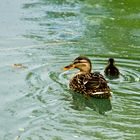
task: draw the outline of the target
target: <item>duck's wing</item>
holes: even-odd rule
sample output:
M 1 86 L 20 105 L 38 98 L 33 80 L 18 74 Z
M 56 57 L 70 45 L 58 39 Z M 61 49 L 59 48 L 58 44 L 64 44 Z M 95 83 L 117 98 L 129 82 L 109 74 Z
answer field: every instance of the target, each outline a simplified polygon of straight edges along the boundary
M 104 75 L 100 75 L 102 74 L 95 72 L 97 73 L 91 73 L 90 78 L 89 76 L 89 80 L 88 78 L 85 84 L 86 90 L 89 91 L 87 90 L 92 90 L 94 92 L 100 92 L 108 90 L 109 88 L 107 84 L 107 82 L 103 76 Z

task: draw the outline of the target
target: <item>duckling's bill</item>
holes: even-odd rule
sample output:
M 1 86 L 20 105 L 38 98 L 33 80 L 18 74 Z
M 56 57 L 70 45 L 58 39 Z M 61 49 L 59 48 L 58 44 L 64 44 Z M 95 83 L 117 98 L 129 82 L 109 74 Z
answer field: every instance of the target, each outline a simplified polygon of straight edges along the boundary
M 64 67 L 63 70 L 66 70 L 64 71 L 69 70 L 75 68 L 75 65 L 74 64 L 70 64 L 70 65 Z

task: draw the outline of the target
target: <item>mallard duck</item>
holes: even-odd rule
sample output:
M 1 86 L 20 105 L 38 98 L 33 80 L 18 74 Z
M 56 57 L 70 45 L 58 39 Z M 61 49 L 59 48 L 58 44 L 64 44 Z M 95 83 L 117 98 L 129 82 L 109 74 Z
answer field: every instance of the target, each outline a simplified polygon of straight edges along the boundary
M 119 77 L 119 73 L 120 74 L 118 69 L 115 65 L 115 60 L 113 58 L 109 58 L 108 63 L 108 64 L 105 69 L 104 71 L 105 75 L 113 78 L 114 77 L 115 78 Z
M 64 70 L 69 70 L 74 68 L 79 69 L 79 72 L 75 74 L 71 80 L 70 81 L 69 85 L 70 89 L 71 89 L 76 92 L 81 93 L 89 97 L 90 96 L 96 98 L 109 98 L 111 95 L 109 85 L 108 87 L 107 82 L 103 76 L 98 72 L 91 72 L 92 66 L 91 61 L 86 57 L 80 56 L 75 59 L 72 64 L 69 65 L 64 67 Z

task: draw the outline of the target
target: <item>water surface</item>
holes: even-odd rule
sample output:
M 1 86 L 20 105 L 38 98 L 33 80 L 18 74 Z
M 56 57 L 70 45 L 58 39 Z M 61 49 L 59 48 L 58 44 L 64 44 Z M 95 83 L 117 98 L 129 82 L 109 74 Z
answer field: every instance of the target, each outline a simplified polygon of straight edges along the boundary
M 139 85 L 140 81 L 140 24 L 139 20 L 140 16 L 139 12 L 140 6 L 139 0 L 133 0 L 133 3 L 129 0 L 121 1 L 123 0 L 97 0 L 73 0 L 69 1 L 65 0 L 24 0 L 21 2 L 17 0 L 12 1 L 6 0 L 1 2 L 0 9 L 0 55 L 0 89 L 0 139 L 5 140 L 44 140 L 48 139 L 55 140 L 70 140 L 74 139 L 81 140 L 98 140 L 103 139 L 112 140 L 117 139 L 121 140 L 128 139 L 139 139 L 140 110 L 140 89 Z M 120 78 L 111 80 L 107 78 L 113 93 L 111 100 L 87 99 L 80 95 L 71 93 L 68 88 L 69 79 L 75 71 L 63 72 L 62 68 L 72 62 L 78 55 L 86 55 L 91 59 L 93 66 L 93 70 L 103 72 L 109 57 L 114 57 L 117 65 L 121 73 Z M 21 64 L 25 67 L 15 68 L 12 64 Z

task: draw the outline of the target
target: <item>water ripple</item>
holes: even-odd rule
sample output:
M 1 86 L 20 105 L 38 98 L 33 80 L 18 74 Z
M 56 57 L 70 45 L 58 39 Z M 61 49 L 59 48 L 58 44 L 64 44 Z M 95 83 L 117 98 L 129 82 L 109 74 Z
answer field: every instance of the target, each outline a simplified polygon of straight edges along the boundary
M 140 107 L 140 90 L 139 86 L 140 78 L 139 32 L 139 5 L 136 1 L 132 3 L 128 1 L 122 2 L 110 0 L 109 2 L 104 1 L 58 0 L 53 0 L 29 1 L 15 2 L 8 0 L 8 2 L 2 1 L 0 7 L 4 10 L 9 10 L 11 11 L 1 12 L 2 21 L 0 23 L 4 29 L 2 29 L 0 40 L 0 65 L 1 79 L 0 83 L 1 87 L 1 99 L 0 110 L 1 116 L 0 139 L 8 140 L 16 138 L 16 140 L 23 139 L 34 140 L 38 139 L 43 140 L 49 139 L 58 140 L 68 140 L 75 139 L 79 140 L 106 139 L 139 139 L 139 121 L 140 115 L 139 111 Z M 113 93 L 112 100 L 88 99 L 81 95 L 70 91 L 68 86 L 70 77 L 78 70 L 64 72 L 60 69 L 73 61 L 78 55 L 87 55 L 93 63 L 93 70 L 101 72 L 104 76 L 104 69 L 107 63 L 108 57 L 114 57 L 121 74 L 118 79 L 112 79 L 106 78 Z M 22 64 L 26 66 L 26 69 L 17 69 L 10 66 L 13 64 Z M 8 26 L 10 22 L 12 26 Z

